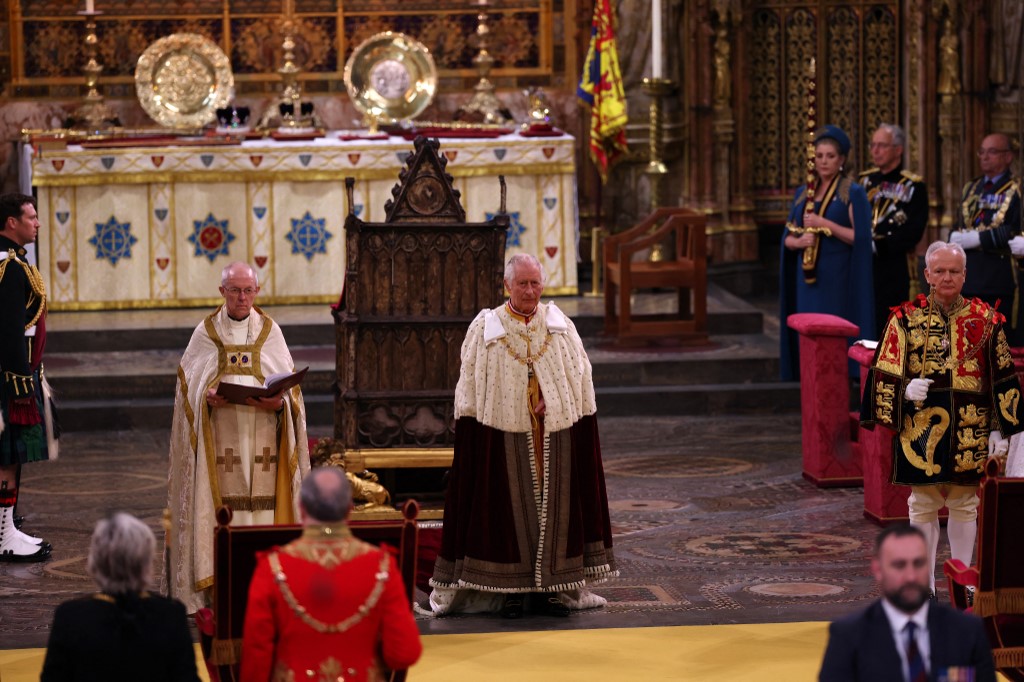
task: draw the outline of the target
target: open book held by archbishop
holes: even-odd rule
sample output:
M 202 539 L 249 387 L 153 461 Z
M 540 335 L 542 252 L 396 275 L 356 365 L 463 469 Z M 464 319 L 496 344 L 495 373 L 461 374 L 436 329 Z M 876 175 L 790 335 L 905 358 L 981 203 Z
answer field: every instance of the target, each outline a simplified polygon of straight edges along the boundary
M 247 386 L 228 382 L 221 380 L 215 392 L 234 404 L 246 405 L 249 397 L 256 399 L 269 397 L 290 389 L 301 383 L 309 368 L 307 367 L 301 370 L 290 372 L 283 372 L 269 375 L 262 386 Z

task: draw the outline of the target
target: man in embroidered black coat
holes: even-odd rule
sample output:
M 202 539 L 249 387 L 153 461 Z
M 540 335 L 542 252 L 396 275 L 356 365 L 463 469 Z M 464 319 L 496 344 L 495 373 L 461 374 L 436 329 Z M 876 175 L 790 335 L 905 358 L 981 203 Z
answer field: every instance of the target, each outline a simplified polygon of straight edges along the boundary
M 931 560 L 931 586 L 934 591 L 934 567 L 939 535 L 938 511 L 945 505 L 949 510 L 947 529 L 952 557 L 970 565 L 976 537 L 978 500 L 976 489 L 989 455 L 1006 453 L 1009 436 L 1024 430 L 1020 405 L 1021 390 L 1002 325 L 1004 317 L 982 300 L 962 297 L 965 255 L 959 245 L 935 242 L 928 248 L 926 277 L 933 290 L 930 295 L 907 303 L 893 313 L 882 336 L 865 387 L 861 423 L 872 429 L 875 423 L 898 432 L 894 442 L 892 483 L 911 486 L 909 512 L 911 524 L 921 529 L 927 539 Z

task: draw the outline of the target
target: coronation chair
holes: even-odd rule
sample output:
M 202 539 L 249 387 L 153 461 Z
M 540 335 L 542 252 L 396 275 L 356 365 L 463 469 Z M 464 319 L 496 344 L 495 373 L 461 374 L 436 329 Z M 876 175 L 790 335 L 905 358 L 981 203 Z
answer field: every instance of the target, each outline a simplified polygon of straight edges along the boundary
M 238 679 L 243 629 L 250 581 L 256 566 L 256 553 L 287 543 L 301 535 L 301 525 L 230 526 L 231 510 L 226 506 L 217 511 L 218 525 L 214 531 L 214 580 L 212 609 L 201 609 L 195 616 L 201 635 L 201 644 L 212 682 L 232 682 Z M 397 521 L 351 520 L 348 524 L 355 537 L 376 545 L 386 545 L 397 550 L 396 560 L 411 610 L 413 602 L 417 556 L 419 505 L 413 500 L 408 500 L 402 509 L 403 519 Z M 405 682 L 407 669 L 391 671 L 389 682 Z
M 974 586 L 973 612 L 983 619 L 993 652 L 996 669 L 1009 680 L 1024 681 L 1024 547 L 1019 540 L 1021 529 L 1024 525 L 1024 478 L 999 477 L 999 462 L 992 460 L 986 464 L 986 476 L 981 485 L 980 496 L 978 538 L 975 566 L 965 567 L 961 561 L 950 559 L 945 562 L 944 571 L 949 581 L 951 600 L 958 609 L 970 609 L 967 586 Z

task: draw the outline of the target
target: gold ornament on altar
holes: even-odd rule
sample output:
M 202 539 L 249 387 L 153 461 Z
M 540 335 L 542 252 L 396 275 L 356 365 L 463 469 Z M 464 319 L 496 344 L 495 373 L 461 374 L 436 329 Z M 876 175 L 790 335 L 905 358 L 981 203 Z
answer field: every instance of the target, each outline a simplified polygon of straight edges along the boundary
M 532 125 L 551 125 L 553 122 L 551 118 L 552 106 L 545 92 L 539 87 L 532 87 L 532 86 L 523 91 L 529 102 L 528 115 L 528 119 L 522 127 L 527 128 Z
M 340 441 L 330 438 L 320 438 L 310 452 L 311 466 L 333 466 L 343 470 L 352 488 L 353 510 L 360 511 L 377 508 L 391 508 L 390 494 L 379 481 L 378 475 L 366 469 L 357 475 L 349 472 L 344 456 L 344 447 Z
M 354 105 L 369 121 L 372 129 L 378 122 L 388 124 L 415 118 L 429 105 L 433 98 L 437 87 L 437 70 L 430 52 L 423 44 L 404 34 L 390 31 L 374 35 L 356 47 L 346 64 L 344 72 L 344 82 Z
M 224 53 L 215 43 L 198 34 L 180 33 L 162 38 L 151 44 L 140 57 L 136 65 L 135 78 L 137 96 L 144 110 L 156 123 L 173 128 L 199 128 L 215 120 L 217 109 L 225 107 L 233 98 L 234 84 L 230 62 Z

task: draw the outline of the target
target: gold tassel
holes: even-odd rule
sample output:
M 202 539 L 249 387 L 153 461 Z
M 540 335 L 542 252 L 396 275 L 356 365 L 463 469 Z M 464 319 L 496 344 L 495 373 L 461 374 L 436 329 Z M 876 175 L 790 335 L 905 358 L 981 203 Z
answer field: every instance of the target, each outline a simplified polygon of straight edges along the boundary
M 988 617 L 1000 614 L 1024 614 L 1024 588 L 1006 588 L 992 591 L 976 592 L 974 606 L 974 613 L 980 617 Z
M 994 649 L 993 654 L 994 662 L 997 669 L 1024 667 L 1024 647 L 1013 647 L 1011 648 Z

